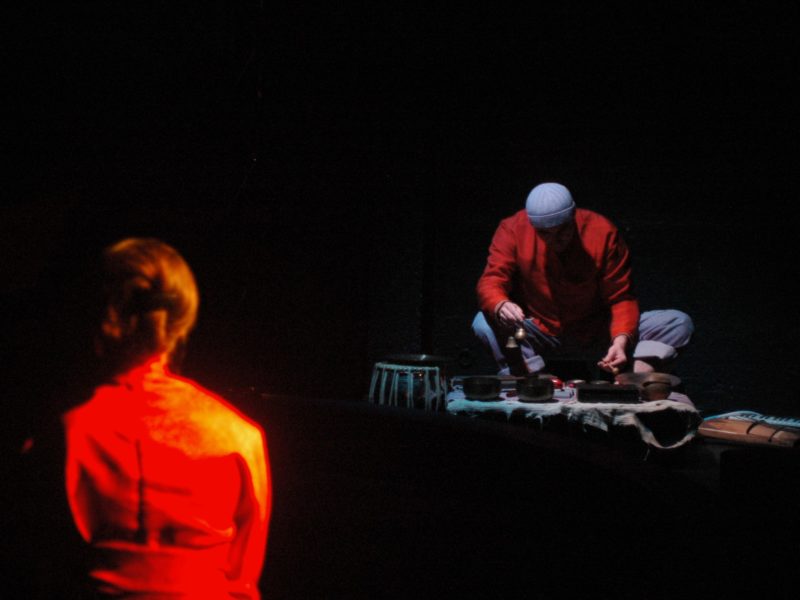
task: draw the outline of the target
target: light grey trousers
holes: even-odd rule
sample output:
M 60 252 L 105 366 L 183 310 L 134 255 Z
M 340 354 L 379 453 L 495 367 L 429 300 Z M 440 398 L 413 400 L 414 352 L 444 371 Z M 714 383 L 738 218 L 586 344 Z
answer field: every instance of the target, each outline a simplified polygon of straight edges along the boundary
M 694 331 L 694 325 L 690 316 L 681 311 L 670 309 L 648 311 L 641 313 L 639 323 L 639 340 L 632 354 L 632 358 L 663 365 L 670 363 L 677 355 L 677 351 L 688 344 Z M 527 334 L 526 339 L 518 342 L 521 352 L 530 372 L 538 372 L 544 369 L 546 359 L 548 355 L 568 356 L 573 353 L 568 340 L 564 341 L 556 337 L 543 333 L 531 319 L 526 319 L 523 324 Z M 509 370 L 499 335 L 504 346 L 507 335 L 493 328 L 486 319 L 483 313 L 479 311 L 472 323 L 473 332 L 489 350 L 497 363 L 500 374 L 508 374 Z M 574 354 L 583 355 L 589 352 L 596 354 L 598 361 L 608 349 L 608 341 L 600 341 L 600 345 L 582 348 Z

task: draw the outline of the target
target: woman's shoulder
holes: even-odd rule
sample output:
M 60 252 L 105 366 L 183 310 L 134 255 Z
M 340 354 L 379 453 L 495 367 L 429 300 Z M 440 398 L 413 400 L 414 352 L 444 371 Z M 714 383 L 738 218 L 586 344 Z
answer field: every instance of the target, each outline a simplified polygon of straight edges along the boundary
M 173 389 L 173 394 L 181 398 L 182 410 L 186 412 L 188 418 L 199 427 L 205 430 L 207 435 L 215 439 L 223 445 L 228 443 L 235 447 L 239 447 L 244 444 L 257 443 L 262 443 L 263 433 L 260 425 L 219 394 L 207 388 L 191 378 L 170 374 L 168 378 Z

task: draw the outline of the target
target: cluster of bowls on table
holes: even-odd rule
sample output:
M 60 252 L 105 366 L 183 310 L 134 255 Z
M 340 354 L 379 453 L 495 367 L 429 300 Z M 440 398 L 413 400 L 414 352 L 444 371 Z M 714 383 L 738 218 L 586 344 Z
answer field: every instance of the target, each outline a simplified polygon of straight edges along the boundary
M 516 391 L 516 398 L 523 402 L 554 402 L 554 387 L 564 385 L 554 375 L 540 373 L 520 377 L 512 376 L 490 375 L 468 376 L 461 378 L 463 393 L 467 399 L 484 401 L 501 400 L 501 391 L 512 389 Z M 616 376 L 614 382 L 606 381 L 590 382 L 594 384 L 620 384 L 625 386 L 634 385 L 640 389 L 641 401 L 651 401 L 667 398 L 670 392 L 680 384 L 680 379 L 671 374 L 656 373 L 622 373 Z
M 500 399 L 501 391 L 510 387 L 515 390 L 517 399 L 523 402 L 553 402 L 554 384 L 551 376 L 542 374 L 532 374 L 524 377 L 502 376 L 470 376 L 462 378 L 462 384 L 464 395 L 467 399 L 487 401 Z

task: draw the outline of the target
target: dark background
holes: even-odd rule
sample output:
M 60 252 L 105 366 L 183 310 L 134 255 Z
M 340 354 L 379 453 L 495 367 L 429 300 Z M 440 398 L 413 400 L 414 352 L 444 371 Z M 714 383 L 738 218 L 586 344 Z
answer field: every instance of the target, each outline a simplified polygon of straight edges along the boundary
M 202 294 L 200 319 L 185 362 L 186 372 L 219 392 L 242 389 L 319 398 L 365 399 L 372 363 L 391 353 L 424 352 L 461 357 L 454 370 L 466 373 L 491 372 L 493 366 L 472 337 L 470 325 L 476 306 L 474 289 L 497 221 L 522 207 L 529 189 L 543 181 L 560 181 L 570 188 L 579 205 L 607 214 L 622 230 L 632 250 L 642 308 L 679 308 L 693 315 L 698 333 L 678 369 L 689 394 L 706 414 L 744 408 L 785 415 L 797 414 L 793 381 L 797 380 L 794 221 L 797 119 L 791 82 L 796 78 L 796 3 L 733 2 L 712 8 L 686 3 L 555 4 L 513 9 L 412 7 L 404 4 L 351 3 L 325 8 L 275 7 L 260 3 L 64 2 L 20 8 L 8 19 L 11 67 L 6 75 L 9 176 L 1 215 L 3 362 L 13 375 L 7 410 L 34 409 L 83 363 L 78 285 L 89 261 L 107 244 L 129 235 L 160 237 L 180 250 L 196 271 Z

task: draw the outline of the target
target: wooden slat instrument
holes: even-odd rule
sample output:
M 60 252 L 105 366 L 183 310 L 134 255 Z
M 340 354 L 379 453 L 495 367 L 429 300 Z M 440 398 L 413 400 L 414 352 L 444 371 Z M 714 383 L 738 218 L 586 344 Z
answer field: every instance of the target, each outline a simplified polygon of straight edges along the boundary
M 709 438 L 744 444 L 750 444 L 770 446 L 800 447 L 800 419 L 795 418 L 766 415 L 751 411 L 736 411 L 705 418 L 698 428 L 698 435 Z

